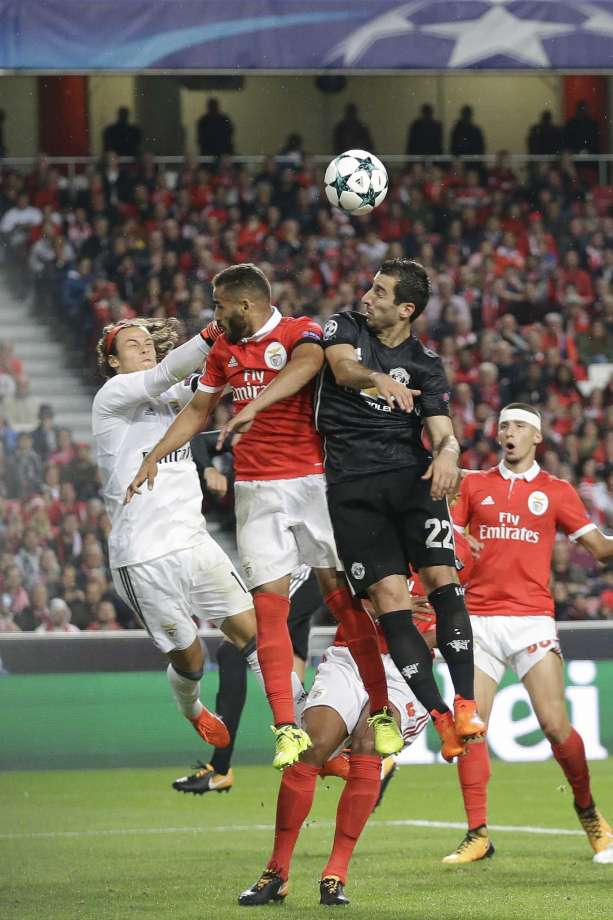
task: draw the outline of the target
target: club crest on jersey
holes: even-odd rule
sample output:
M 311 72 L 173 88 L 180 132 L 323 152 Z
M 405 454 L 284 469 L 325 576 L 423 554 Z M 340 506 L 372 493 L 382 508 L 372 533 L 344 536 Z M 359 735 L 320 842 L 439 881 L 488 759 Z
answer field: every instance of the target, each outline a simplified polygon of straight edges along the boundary
M 287 354 L 286 350 L 282 344 L 278 342 L 271 342 L 266 348 L 264 354 L 264 360 L 267 367 L 278 372 L 284 367 L 287 362 Z
M 338 327 L 337 321 L 333 319 L 329 319 L 325 324 L 324 329 L 324 340 L 327 340 L 331 338 L 336 334 Z
M 351 567 L 351 574 L 356 580 L 360 580 L 364 578 L 365 574 L 365 569 L 362 563 L 358 562 L 354 562 Z
M 541 491 L 533 491 L 528 498 L 528 506 L 530 511 L 537 516 L 543 515 L 547 511 L 549 504 L 549 500 L 545 493 Z
M 394 368 L 389 371 L 389 376 L 397 382 L 407 387 L 408 387 L 410 379 L 410 374 L 404 368 L 400 367 L 398 368 Z

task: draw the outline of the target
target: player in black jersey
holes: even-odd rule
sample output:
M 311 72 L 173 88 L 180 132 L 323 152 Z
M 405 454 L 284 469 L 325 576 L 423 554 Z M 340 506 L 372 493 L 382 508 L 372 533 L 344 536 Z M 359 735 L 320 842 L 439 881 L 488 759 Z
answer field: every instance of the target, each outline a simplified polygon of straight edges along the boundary
M 472 630 L 456 572 L 453 533 L 447 500 L 457 487 L 459 447 L 449 415 L 449 386 L 439 357 L 411 335 L 411 324 L 427 306 L 431 287 L 425 269 L 413 260 L 393 259 L 382 264 L 362 302 L 366 313 L 349 312 L 333 315 L 324 326 L 325 363 L 316 393 L 316 424 L 323 437 L 329 508 L 339 554 L 354 592 L 372 601 L 394 662 L 421 703 L 430 712 L 449 753 L 453 728 L 459 739 L 457 754 L 462 753 L 464 741 L 483 739 L 485 730 L 474 703 Z M 433 676 L 431 655 L 412 621 L 406 575 L 409 563 L 418 572 L 437 615 L 437 644 L 448 665 L 456 693 L 453 717 L 441 698 Z M 432 447 L 430 452 L 422 443 L 422 429 L 426 428 Z

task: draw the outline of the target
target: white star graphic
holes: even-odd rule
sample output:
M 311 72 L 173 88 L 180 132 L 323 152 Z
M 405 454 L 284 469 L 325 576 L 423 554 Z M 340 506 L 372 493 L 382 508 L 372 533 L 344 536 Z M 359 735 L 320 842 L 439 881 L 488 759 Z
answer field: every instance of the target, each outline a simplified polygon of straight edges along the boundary
M 608 36 L 613 36 L 613 16 L 602 8 L 596 7 L 590 4 L 581 4 L 580 9 L 589 17 L 586 21 L 582 23 L 582 30 Z
M 469 66 L 498 54 L 502 54 L 524 63 L 540 67 L 548 67 L 550 63 L 543 47 L 541 39 L 575 32 L 575 25 L 542 22 L 518 18 L 500 5 L 495 5 L 480 17 L 472 20 L 463 22 L 434 24 L 421 26 L 421 31 L 444 37 L 457 39 L 447 66 L 460 68 Z
M 344 65 L 352 65 L 375 43 L 383 38 L 413 31 L 415 27 L 408 18 L 408 14 L 414 11 L 420 5 L 414 2 L 396 8 L 368 22 L 354 32 L 332 49 L 326 60 L 330 61 L 342 55 Z

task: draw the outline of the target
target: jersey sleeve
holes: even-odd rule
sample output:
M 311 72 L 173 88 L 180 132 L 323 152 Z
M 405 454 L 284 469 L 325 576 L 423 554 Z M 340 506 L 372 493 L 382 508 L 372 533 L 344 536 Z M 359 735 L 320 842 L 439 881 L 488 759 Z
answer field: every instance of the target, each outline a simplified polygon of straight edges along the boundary
M 430 353 L 429 362 L 416 388 L 421 389 L 422 393 L 418 400 L 421 410 L 421 417 L 449 416 L 450 388 L 441 360 L 434 353 Z
M 184 344 L 173 350 L 156 366 L 147 370 L 130 373 L 118 374 L 107 382 L 98 393 L 95 400 L 99 414 L 112 414 L 161 395 L 201 364 L 208 350 L 208 346 L 199 334 Z
M 592 530 L 596 529 L 596 525 L 591 520 L 581 498 L 576 491 L 569 483 L 561 482 L 556 504 L 556 522 L 559 528 L 567 534 L 571 542 L 575 542 L 581 537 Z
M 181 383 L 176 384 L 166 391 L 163 397 L 166 402 L 177 402 L 183 407 L 192 399 L 195 391 L 196 391 L 199 378 L 198 374 L 187 376 Z
M 225 373 L 222 349 L 216 342 L 209 352 L 207 356 L 202 375 L 200 377 L 198 383 L 198 390 L 208 393 L 217 393 L 224 389 L 227 382 L 227 378 Z
M 343 313 L 332 315 L 325 324 L 323 332 L 323 339 L 322 344 L 325 349 L 334 345 L 347 344 L 357 347 L 358 339 L 358 329 L 350 314 Z
M 323 332 L 320 326 L 313 320 L 306 317 L 301 317 L 292 324 L 292 330 L 291 335 L 288 341 L 288 351 L 290 355 L 294 348 L 301 344 L 313 344 L 322 345 L 323 336 Z

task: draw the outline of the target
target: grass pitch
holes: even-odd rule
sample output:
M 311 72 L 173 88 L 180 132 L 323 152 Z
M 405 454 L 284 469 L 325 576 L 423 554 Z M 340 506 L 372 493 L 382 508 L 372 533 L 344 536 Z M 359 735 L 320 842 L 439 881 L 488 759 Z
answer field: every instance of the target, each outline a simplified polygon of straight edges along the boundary
M 172 778 L 185 772 L 185 765 L 170 769 L 0 773 L 0 916 L 5 920 L 118 920 L 131 917 L 164 920 L 221 920 L 245 916 L 246 909 L 237 907 L 236 896 L 257 878 L 269 855 L 278 778 L 269 767 L 236 767 L 236 785 L 230 793 L 197 797 L 181 795 L 170 789 Z M 513 765 L 494 763 L 490 816 L 491 824 L 568 829 L 568 835 L 500 830 L 492 833 L 497 852 L 493 859 L 464 868 L 443 867 L 439 860 L 457 844 L 464 831 L 451 827 L 424 827 L 393 823 L 405 821 L 463 822 L 463 816 L 455 769 L 446 767 L 401 767 L 358 845 L 346 891 L 352 902 L 346 913 L 355 918 L 405 920 L 570 920 L 613 917 L 613 867 L 592 864 L 590 849 L 575 820 L 571 796 L 555 763 Z M 288 898 L 284 905 L 258 908 L 257 917 L 321 918 L 326 909 L 318 905 L 318 877 L 329 853 L 340 780 L 319 781 L 314 808 L 297 846 Z M 592 764 L 595 799 L 609 819 L 613 814 L 613 761 Z

